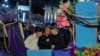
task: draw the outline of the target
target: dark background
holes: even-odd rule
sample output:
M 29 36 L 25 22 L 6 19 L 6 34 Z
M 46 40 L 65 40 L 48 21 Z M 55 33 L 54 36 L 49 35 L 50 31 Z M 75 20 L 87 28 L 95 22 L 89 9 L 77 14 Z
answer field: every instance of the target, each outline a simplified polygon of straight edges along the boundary
M 46 5 L 53 6 L 59 6 L 59 4 L 60 0 L 32 0 L 31 5 L 32 3 L 32 10 L 31 8 L 32 13 L 37 14 L 39 14 L 44 15 L 44 11 L 43 7 Z M 29 5 L 29 0 L 8 0 L 7 4 L 9 4 L 11 6 L 15 7 L 17 2 L 19 2 L 20 5 Z M 4 1 L 4 0 L 0 0 L 0 4 L 6 3 Z M 69 0 L 72 2 L 74 0 Z M 65 3 L 67 0 L 64 0 Z

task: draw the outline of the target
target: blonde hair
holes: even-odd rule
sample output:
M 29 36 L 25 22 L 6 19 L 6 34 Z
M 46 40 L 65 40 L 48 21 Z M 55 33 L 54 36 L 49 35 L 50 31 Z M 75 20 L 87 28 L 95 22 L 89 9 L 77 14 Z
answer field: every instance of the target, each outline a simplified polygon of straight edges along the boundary
M 57 16 L 61 15 L 63 12 L 63 10 L 62 9 L 58 9 L 57 14 Z

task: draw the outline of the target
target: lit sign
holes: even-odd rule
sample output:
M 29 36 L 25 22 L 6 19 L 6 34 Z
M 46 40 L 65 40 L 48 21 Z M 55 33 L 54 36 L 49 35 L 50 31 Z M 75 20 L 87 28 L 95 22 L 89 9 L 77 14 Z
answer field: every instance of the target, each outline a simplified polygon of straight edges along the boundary
M 29 11 L 30 10 L 29 6 L 19 5 L 18 8 L 18 10 Z

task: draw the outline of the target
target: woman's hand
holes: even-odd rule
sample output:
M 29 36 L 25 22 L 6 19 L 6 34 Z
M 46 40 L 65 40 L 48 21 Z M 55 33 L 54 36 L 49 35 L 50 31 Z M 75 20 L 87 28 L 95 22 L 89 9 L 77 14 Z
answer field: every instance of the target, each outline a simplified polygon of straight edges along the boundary
M 55 47 L 55 45 L 51 45 L 51 49 L 54 49 Z

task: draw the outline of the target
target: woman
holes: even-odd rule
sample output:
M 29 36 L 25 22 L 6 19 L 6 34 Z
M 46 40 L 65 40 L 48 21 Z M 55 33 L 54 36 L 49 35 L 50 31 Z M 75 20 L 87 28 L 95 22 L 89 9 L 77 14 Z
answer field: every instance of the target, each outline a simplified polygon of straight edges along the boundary
M 43 36 L 40 37 L 38 43 L 39 49 L 51 49 L 52 42 L 52 38 L 50 34 L 50 30 L 51 26 L 47 26 L 44 31 L 44 32 Z

